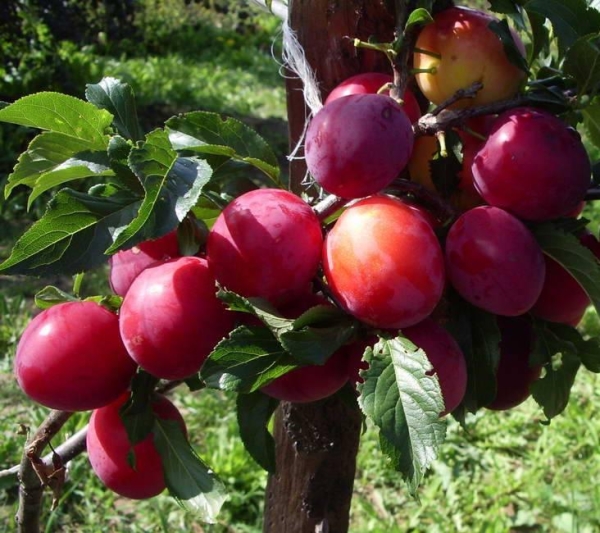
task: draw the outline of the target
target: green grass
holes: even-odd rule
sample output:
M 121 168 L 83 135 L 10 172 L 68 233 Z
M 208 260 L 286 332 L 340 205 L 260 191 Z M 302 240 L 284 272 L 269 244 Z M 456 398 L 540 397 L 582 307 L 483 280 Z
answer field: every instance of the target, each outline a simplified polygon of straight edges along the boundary
M 566 412 L 545 427 L 541 413 L 532 400 L 509 412 L 501 413 L 483 411 L 470 420 L 466 431 L 453 421 L 449 420 L 448 435 L 439 459 L 428 474 L 419 492 L 420 504 L 411 498 L 398 474 L 386 466 L 386 461 L 378 449 L 376 432 L 369 426 L 362 439 L 352 509 L 352 532 L 391 532 L 420 531 L 434 532 L 511 531 L 593 532 L 600 528 L 600 489 L 596 483 L 600 471 L 600 456 L 596 453 L 600 444 L 600 377 L 581 370 Z M 184 414 L 195 450 L 221 475 L 231 495 L 217 525 L 200 526 L 165 494 L 146 502 L 135 502 L 116 497 L 101 486 L 91 473 L 84 454 L 72 462 L 64 495 L 56 512 L 48 512 L 49 495 L 46 496 L 44 520 L 47 531 L 128 531 L 135 532 L 158 531 L 260 532 L 266 476 L 247 455 L 237 434 L 233 397 L 220 392 L 207 390 L 189 394 L 182 389 L 175 392 L 174 399 Z M 46 410 L 30 403 L 17 388 L 9 373 L 10 349 L 1 371 L 0 469 L 18 462 L 24 438 L 16 433 L 20 423 L 34 428 L 45 417 Z M 16 531 L 12 518 L 16 510 L 15 488 L 0 493 L 0 524 L 6 532 Z M 54 443 L 58 443 L 86 423 L 87 414 L 72 418 Z

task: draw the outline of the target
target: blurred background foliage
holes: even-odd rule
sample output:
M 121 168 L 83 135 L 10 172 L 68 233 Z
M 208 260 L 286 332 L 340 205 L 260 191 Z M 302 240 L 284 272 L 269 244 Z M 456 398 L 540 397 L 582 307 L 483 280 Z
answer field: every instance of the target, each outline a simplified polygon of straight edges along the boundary
M 279 154 L 285 155 L 287 148 L 284 82 L 274 58 L 280 57 L 278 35 L 280 23 L 275 17 L 246 2 L 222 0 L 6 0 L 0 4 L 0 101 L 11 102 L 24 95 L 42 91 L 57 91 L 83 98 L 86 84 L 99 82 L 104 76 L 112 76 L 130 84 L 135 91 L 141 123 L 146 132 L 158 127 L 172 115 L 194 109 L 213 111 L 240 118 L 260 132 Z M 0 188 L 4 184 L 18 157 L 36 132 L 29 129 L 0 123 Z M 0 213 L 6 232 L 6 221 L 38 218 L 47 198 L 41 198 L 28 213 L 25 209 L 26 194 L 17 191 L 7 200 L 0 196 Z

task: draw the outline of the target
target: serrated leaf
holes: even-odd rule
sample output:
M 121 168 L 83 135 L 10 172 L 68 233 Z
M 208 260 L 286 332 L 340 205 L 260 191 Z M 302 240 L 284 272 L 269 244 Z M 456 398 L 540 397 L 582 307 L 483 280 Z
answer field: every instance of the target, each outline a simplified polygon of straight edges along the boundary
M 113 122 L 118 132 L 126 138 L 136 141 L 143 139 L 143 134 L 138 119 L 135 98 L 132 88 L 129 85 L 111 77 L 105 77 L 97 84 L 88 84 L 85 93 L 87 100 L 98 108 L 108 110 L 114 117 Z
M 462 404 L 466 410 L 473 413 L 492 402 L 496 395 L 496 371 L 500 356 L 500 332 L 494 315 L 488 313 L 469 304 L 453 293 L 450 302 L 449 321 L 447 327 L 458 343 L 465 357 L 467 365 L 467 389 Z
M 49 92 L 41 92 L 23 97 L 6 107 L 0 110 L 0 122 L 6 122 L 55 132 L 85 142 L 89 150 L 100 150 L 105 149 L 108 141 L 106 134 L 112 122 L 113 116 L 108 112 L 97 108 L 92 104 L 71 96 L 59 93 Z
M 34 302 L 37 308 L 44 310 L 58 304 L 75 301 L 79 301 L 79 299 L 72 295 L 54 286 L 46 286 L 35 294 Z
M 531 227 L 533 234 L 544 252 L 567 270 L 582 287 L 589 297 L 596 309 L 600 312 L 600 265 L 597 259 L 591 251 L 581 243 L 575 235 L 568 233 L 551 223 L 542 223 Z
M 276 469 L 275 456 L 275 442 L 272 435 L 268 430 L 268 424 L 275 410 L 280 402 L 260 392 L 250 394 L 239 394 L 236 401 L 237 417 L 241 438 L 246 450 L 259 465 L 269 473 L 274 474 Z
M 583 95 L 589 92 L 593 94 L 599 90 L 600 86 L 600 35 L 596 33 L 595 35 L 588 35 L 577 40 L 567 51 L 563 67 L 564 72 L 574 78 L 578 87 L 578 94 Z
M 423 8 L 417 8 L 411 12 L 406 23 L 405 31 L 415 26 L 425 25 L 433 22 L 433 18 L 428 10 Z
M 203 462 L 190 445 L 178 422 L 171 420 L 164 420 L 157 417 L 154 426 L 154 443 L 162 461 L 166 484 L 169 492 L 183 508 L 194 513 L 202 522 L 214 523 L 223 504 L 228 498 L 225 487 L 210 468 Z
M 499 38 L 502 44 L 506 56 L 512 64 L 527 74 L 529 74 L 529 68 L 526 60 L 517 47 L 509 26 L 506 20 L 502 20 L 498 21 L 492 21 L 488 26 Z
M 279 166 L 276 156 L 263 138 L 243 123 L 232 118 L 223 119 L 219 114 L 207 112 L 197 111 L 170 118 L 165 124 L 169 129 L 173 146 L 178 150 L 189 150 L 203 154 L 209 154 L 228 157 L 252 165 L 260 170 L 268 176 L 276 186 L 281 187 Z
M 585 0 L 529 0 L 523 5 L 527 12 L 533 11 L 549 19 L 552 24 L 553 29 L 558 39 L 560 49 L 564 52 L 580 37 L 597 31 L 600 26 L 600 12 L 590 8 L 587 4 Z
M 124 247 L 130 247 L 145 240 L 162 236 L 176 228 L 198 200 L 204 186 L 210 179 L 213 171 L 206 162 L 200 159 L 179 157 L 176 151 L 172 149 L 167 134 L 162 130 L 156 130 L 147 136 L 146 141 L 131 150 L 129 157 L 129 165 L 141 181 L 145 191 L 145 196 L 135 217 L 128 226 L 116 233 L 114 242 L 107 252 L 111 254 Z
M 106 153 L 100 152 L 85 152 L 76 154 L 51 170 L 39 176 L 28 199 L 28 209 L 32 205 L 33 201 L 45 192 L 75 180 L 92 177 L 106 177 L 111 176 L 115 173 L 110 168 Z
M 89 151 L 89 143 L 60 133 L 50 132 L 44 132 L 33 139 L 26 150 L 21 154 L 13 171 L 10 175 L 5 190 L 5 197 L 8 197 L 14 188 L 20 185 L 26 186 L 33 189 L 37 186 L 39 190 L 47 180 L 52 180 L 53 173 L 72 172 L 73 167 L 81 166 L 80 174 L 84 177 L 98 173 L 102 174 L 107 171 L 106 156 L 102 156 L 102 152 Z M 54 185 L 74 179 L 67 176 L 64 180 L 54 179 Z
M 567 352 L 556 354 L 553 358 L 552 363 L 548 364 L 544 367 L 545 373 L 543 377 L 533 382 L 530 386 L 531 393 L 536 402 L 542 407 L 545 415 L 549 420 L 553 418 L 564 411 L 568 403 L 571 389 L 573 385 L 576 375 L 581 365 L 577 356 Z
M 127 194 L 115 195 L 108 198 L 93 196 L 68 189 L 63 189 L 49 202 L 47 210 L 41 219 L 35 222 L 17 241 L 9 257 L 0 266 L 0 270 L 8 274 L 23 274 L 40 276 L 57 274 L 70 275 L 91 269 L 107 261 L 108 257 L 105 252 L 113 240 L 114 229 L 128 223 L 137 213 L 139 202 L 137 198 Z
M 266 385 L 276 378 L 292 370 L 298 366 L 296 362 L 267 328 L 240 326 L 230 333 L 229 337 L 218 344 L 203 365 L 200 374 L 201 378 L 206 382 L 207 386 L 224 390 L 246 393 L 253 392 Z
M 592 104 L 582 109 L 581 111 L 584 118 L 584 126 L 588 133 L 590 139 L 596 147 L 600 148 L 600 99 L 595 99 Z
M 445 422 L 438 417 L 445 407 L 437 377 L 428 374 L 433 370 L 424 352 L 416 347 L 406 339 L 400 337 L 392 339 L 382 339 L 370 350 L 366 351 L 369 368 L 360 375 L 365 381 L 358 385 L 360 406 L 363 411 L 379 428 L 384 446 L 388 452 L 393 452 L 392 459 L 396 468 L 400 471 L 407 482 L 410 492 L 414 494 L 426 471 L 437 456 L 439 448 L 445 437 Z

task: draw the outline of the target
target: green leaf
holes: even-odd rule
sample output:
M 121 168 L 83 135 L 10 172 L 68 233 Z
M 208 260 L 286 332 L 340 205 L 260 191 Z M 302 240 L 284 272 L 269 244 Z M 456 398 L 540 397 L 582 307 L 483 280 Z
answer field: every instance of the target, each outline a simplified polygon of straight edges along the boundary
M 406 339 L 400 337 L 392 339 L 381 339 L 374 347 L 366 351 L 369 368 L 360 375 L 365 379 L 363 383 L 358 385 L 359 393 L 359 403 L 363 411 L 379 428 L 383 447 L 391 457 L 395 467 L 401 472 L 408 484 L 410 492 L 414 494 L 422 479 L 426 470 L 437 456 L 439 448 L 445 437 L 445 422 L 438 417 L 444 406 L 439 384 L 435 375 L 429 375 L 432 369 L 431 365 L 424 352 L 416 347 Z
M 143 139 L 143 134 L 137 116 L 135 97 L 132 89 L 129 85 L 111 77 L 105 77 L 97 84 L 88 84 L 85 93 L 87 100 L 98 108 L 108 110 L 114 117 L 114 124 L 118 132 L 126 138 L 135 141 Z
M 538 319 L 534 323 L 537 340 L 534 351 L 530 359 L 533 364 L 543 365 L 549 363 L 554 355 L 558 353 L 568 353 L 578 357 L 586 369 L 595 373 L 600 373 L 600 339 L 596 338 L 591 338 L 587 339 L 574 327 L 558 323 L 548 322 Z
M 593 94 L 597 93 L 600 88 L 600 35 L 597 33 L 593 35 L 588 35 L 577 40 L 567 51 L 563 67 L 564 72 L 574 78 L 577 84 L 579 95 L 584 95 L 589 92 Z
M 202 154 L 209 154 L 228 157 L 251 165 L 262 171 L 276 186 L 281 187 L 281 183 L 279 179 L 280 172 L 276 156 L 263 138 L 246 125 L 232 118 L 223 119 L 219 114 L 207 112 L 197 111 L 173 117 L 167 121 L 166 125 L 170 131 L 170 138 L 175 150 L 189 150 Z
M 545 24 L 545 17 L 536 12 L 528 11 L 527 16 L 531 30 L 531 35 L 532 43 L 530 48 L 528 60 L 529 64 L 533 64 L 535 60 L 539 57 L 540 53 L 549 49 L 550 43 L 550 33 Z
M 342 311 L 330 306 L 318 305 L 308 310 L 295 320 L 282 317 L 272 306 L 268 301 L 258 298 L 245 298 L 227 290 L 219 290 L 218 297 L 227 304 L 231 310 L 252 314 L 267 326 L 275 338 L 297 363 L 304 364 L 324 364 L 330 356 L 353 337 L 356 331 L 357 322 Z
M 558 324 L 536 319 L 533 323 L 535 334 L 535 341 L 532 353 L 530 355 L 530 364 L 536 366 L 541 366 L 551 363 L 553 357 L 558 353 L 565 353 L 576 354 L 577 350 L 569 331 L 575 329 L 562 324 Z
M 433 18 L 428 10 L 423 8 L 418 8 L 411 12 L 406 23 L 405 30 L 406 31 L 415 26 L 424 25 L 428 24 L 433 22 Z
M 267 328 L 240 326 L 230 333 L 229 337 L 218 344 L 203 365 L 200 374 L 207 386 L 224 390 L 246 393 L 254 392 L 284 374 L 297 367 L 297 363 Z
M 524 31 L 526 27 L 525 21 L 520 7 L 520 3 L 514 0 L 489 0 L 490 5 L 489 10 L 495 13 L 507 14 L 515 23 L 519 29 Z
M 67 302 L 79 301 L 79 299 L 64 291 L 54 286 L 47 286 L 36 293 L 34 299 L 36 307 L 43 310 L 51 307 L 55 305 Z
M 62 189 L 49 203 L 46 213 L 26 231 L 16 243 L 9 257 L 0 266 L 0 270 L 8 274 L 24 274 L 41 276 L 54 274 L 69 275 L 89 270 L 107 261 L 108 257 L 105 252 L 112 242 L 115 229 L 129 222 L 135 215 L 139 206 L 139 200 L 128 194 L 115 195 L 108 198 L 93 196 L 68 189 Z
M 264 469 L 273 475 L 276 469 L 275 456 L 275 442 L 268 428 L 269 421 L 280 402 L 260 392 L 250 394 L 239 394 L 236 401 L 237 411 L 237 417 L 241 438 L 245 448 L 253 459 Z
M 216 296 L 225 303 L 230 310 L 240 312 L 251 314 L 261 320 L 275 336 L 279 336 L 283 332 L 293 329 L 294 319 L 283 318 L 278 312 L 271 303 L 264 299 L 258 298 L 245 298 L 231 291 L 220 289 Z
M 77 154 L 51 170 L 39 176 L 28 199 L 28 209 L 32 205 L 33 201 L 42 194 L 47 191 L 75 180 L 91 177 L 108 177 L 114 174 L 110 167 L 105 153 L 97 152 L 87 152 Z
M 128 189 L 138 195 L 143 196 L 144 190 L 142 184 L 129 165 L 129 156 L 134 146 L 122 137 L 118 135 L 113 135 L 110 140 L 107 151 L 110 166 L 113 171 L 120 186 Z
M 596 147 L 600 148 L 600 98 L 596 98 L 592 104 L 582 109 L 581 111 L 584 118 L 584 126 L 588 133 L 591 140 Z
M 549 420 L 553 418 L 564 411 L 568 403 L 571 389 L 573 385 L 576 375 L 581 365 L 577 356 L 569 352 L 559 352 L 552 357 L 552 362 L 544 367 L 545 373 L 541 378 L 535 381 L 530 385 L 530 389 L 535 400 L 543 409 L 545 415 Z
M 583 288 L 590 298 L 596 309 L 600 312 L 600 265 L 597 259 L 589 249 L 580 243 L 579 239 L 575 235 L 566 232 L 552 223 L 541 223 L 530 228 L 543 251 L 567 270 Z
M 204 186 L 209 181 L 213 170 L 201 159 L 180 157 L 172 148 L 167 135 L 163 130 L 156 130 L 147 136 L 146 141 L 130 151 L 129 165 L 141 181 L 145 191 L 145 196 L 137 214 L 128 226 L 115 233 L 115 242 L 106 252 L 110 254 L 124 247 L 130 247 L 145 240 L 162 236 L 177 227 L 198 200 Z
M 507 57 L 512 64 L 527 74 L 529 74 L 529 68 L 526 60 L 517 47 L 509 26 L 506 20 L 502 20 L 500 21 L 492 21 L 488 26 L 499 38 L 502 43 L 504 51 Z
M 535 12 L 549 19 L 552 24 L 554 32 L 557 36 L 560 49 L 564 53 L 578 38 L 588 34 L 597 32 L 600 25 L 600 12 L 589 7 L 585 0 L 530 0 L 525 3 L 524 8 L 529 12 Z
M 106 155 L 101 152 L 89 151 L 89 143 L 83 140 L 74 138 L 61 133 L 45 132 L 33 138 L 26 151 L 21 154 L 13 171 L 10 175 L 5 190 L 5 197 L 8 197 L 14 188 L 21 185 L 34 189 L 34 197 L 39 195 L 42 191 L 71 180 L 94 175 L 105 175 L 110 174 Z
M 155 417 L 152 407 L 152 397 L 156 386 L 159 380 L 150 374 L 140 369 L 139 369 L 131 381 L 131 393 L 129 399 L 120 407 L 119 414 L 126 430 L 129 441 L 132 446 L 144 440 L 152 431 L 154 427 Z
M 496 371 L 500 356 L 500 332 L 496 322 L 495 316 L 471 305 L 455 294 L 450 295 L 450 320 L 446 326 L 458 343 L 466 359 L 468 380 L 466 393 L 462 403 L 465 409 L 473 413 L 492 402 L 496 395 Z
M 0 122 L 6 122 L 61 133 L 68 137 L 84 141 L 90 150 L 98 150 L 105 149 L 108 141 L 106 135 L 113 119 L 112 115 L 107 111 L 98 109 L 92 104 L 68 95 L 51 92 L 41 92 L 23 97 L 6 107 L 0 110 Z
M 224 486 L 214 473 L 199 457 L 190 445 L 180 425 L 177 421 L 161 419 L 157 417 L 153 429 L 155 446 L 161 457 L 167 487 L 170 493 L 183 508 L 194 513 L 202 522 L 214 523 L 223 504 L 228 498 Z

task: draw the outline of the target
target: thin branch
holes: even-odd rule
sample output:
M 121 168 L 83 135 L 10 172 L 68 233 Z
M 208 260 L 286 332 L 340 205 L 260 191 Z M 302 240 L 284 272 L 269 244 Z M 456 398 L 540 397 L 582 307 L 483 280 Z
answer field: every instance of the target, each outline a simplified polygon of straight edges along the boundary
M 413 27 L 404 32 L 404 30 L 408 17 L 414 6 L 408 5 L 412 3 L 404 0 L 396 0 L 396 38 L 401 40 L 401 46 L 399 52 L 393 65 L 394 81 L 394 86 L 390 93 L 391 96 L 396 99 L 402 99 L 405 91 L 409 83 L 411 75 L 409 67 L 413 53 L 414 46 L 418 33 L 418 28 Z
M 536 102 L 528 98 L 527 94 L 519 94 L 513 98 L 484 105 L 455 110 L 444 108 L 440 111 L 436 108 L 434 111 L 423 116 L 413 126 L 415 137 L 426 135 L 434 135 L 439 132 L 460 126 L 472 117 L 500 113 L 516 107 L 531 105 L 535 105 Z
M 591 201 L 600 200 L 600 187 L 595 186 L 597 187 L 593 187 L 589 188 L 584 199 L 586 201 Z
M 54 476 L 62 467 L 55 463 L 48 469 L 39 456 L 50 441 L 60 430 L 73 413 L 69 412 L 52 410 L 47 417 L 30 439 L 25 446 L 18 474 L 19 484 L 19 506 L 16 518 L 19 533 L 38 533 L 40 529 L 40 518 L 42 506 L 42 499 L 44 487 L 49 484 L 53 490 L 60 484 L 61 476 Z
M 320 220 L 324 220 L 329 216 L 345 205 L 349 201 L 334 195 L 330 194 L 318 203 L 313 206 L 313 210 Z
M 409 195 L 415 198 L 418 204 L 423 206 L 443 225 L 455 219 L 457 215 L 455 208 L 442 198 L 439 194 L 428 189 L 418 183 L 404 179 L 396 179 L 384 192 L 392 195 L 401 197 Z

